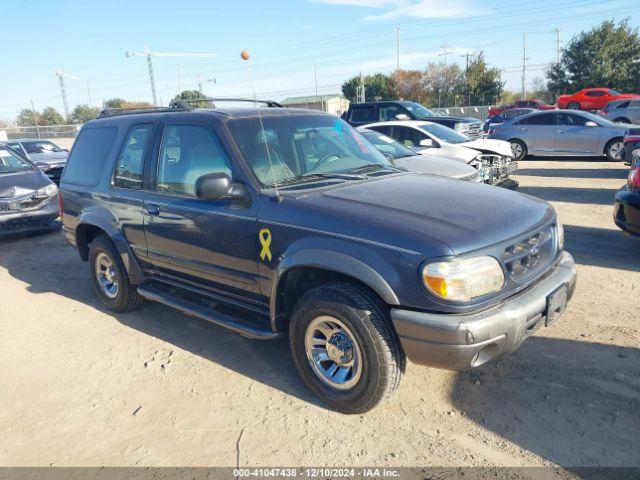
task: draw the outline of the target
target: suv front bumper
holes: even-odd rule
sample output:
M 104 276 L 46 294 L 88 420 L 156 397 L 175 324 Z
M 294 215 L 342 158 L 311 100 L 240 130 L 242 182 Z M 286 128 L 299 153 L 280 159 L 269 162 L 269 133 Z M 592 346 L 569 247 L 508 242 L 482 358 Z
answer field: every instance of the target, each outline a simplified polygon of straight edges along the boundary
M 506 300 L 496 307 L 478 313 L 460 314 L 438 314 L 396 309 L 391 309 L 391 317 L 403 348 L 409 360 L 415 363 L 444 369 L 455 370 L 478 366 L 494 358 L 514 351 L 531 335 L 547 321 L 547 305 L 549 296 L 565 285 L 567 289 L 567 301 L 574 294 L 577 275 L 573 258 L 569 253 L 563 252 L 560 261 L 549 274 L 528 289 Z

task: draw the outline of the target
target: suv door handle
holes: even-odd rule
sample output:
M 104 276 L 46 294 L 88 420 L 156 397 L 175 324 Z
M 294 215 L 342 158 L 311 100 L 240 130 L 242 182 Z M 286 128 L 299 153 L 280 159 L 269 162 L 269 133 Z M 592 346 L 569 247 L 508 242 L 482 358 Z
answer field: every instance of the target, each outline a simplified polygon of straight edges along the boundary
M 152 204 L 146 206 L 146 208 L 148 215 L 153 216 L 157 216 L 160 214 L 160 210 L 159 206 Z

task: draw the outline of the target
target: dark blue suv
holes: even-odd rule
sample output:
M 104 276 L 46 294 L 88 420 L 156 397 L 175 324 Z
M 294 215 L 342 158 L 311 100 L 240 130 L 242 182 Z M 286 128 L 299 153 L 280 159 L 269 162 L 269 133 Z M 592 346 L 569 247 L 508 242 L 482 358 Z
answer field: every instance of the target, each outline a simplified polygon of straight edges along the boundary
M 89 263 L 94 290 L 107 307 L 120 313 L 135 310 L 144 299 L 154 300 L 254 339 L 274 339 L 288 332 L 293 360 L 307 386 L 333 408 L 346 413 L 366 412 L 395 391 L 405 368 L 405 358 L 421 364 L 450 369 L 472 368 L 515 349 L 540 326 L 549 324 L 562 313 L 575 288 L 576 271 L 572 257 L 563 250 L 562 228 L 552 207 L 546 202 L 504 189 L 398 170 L 350 125 L 336 117 L 314 111 L 278 108 L 224 109 L 193 109 L 180 105 L 164 110 L 103 115 L 84 125 L 71 152 L 61 183 L 65 237 Z

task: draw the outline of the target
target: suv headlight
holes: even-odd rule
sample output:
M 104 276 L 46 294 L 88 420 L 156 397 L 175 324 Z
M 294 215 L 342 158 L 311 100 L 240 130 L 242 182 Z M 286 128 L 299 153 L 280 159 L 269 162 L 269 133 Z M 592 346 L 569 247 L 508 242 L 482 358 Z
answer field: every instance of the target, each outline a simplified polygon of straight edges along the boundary
M 48 198 L 57 195 L 58 191 L 58 189 L 55 184 L 51 184 L 36 191 L 36 196 L 40 198 Z
M 501 266 L 495 258 L 487 256 L 430 263 L 424 266 L 422 270 L 422 277 L 425 287 L 432 293 L 442 299 L 454 301 L 467 301 L 502 289 L 505 279 Z
M 458 131 L 463 131 L 468 129 L 468 124 L 458 123 L 457 123 L 454 125 L 454 129 Z

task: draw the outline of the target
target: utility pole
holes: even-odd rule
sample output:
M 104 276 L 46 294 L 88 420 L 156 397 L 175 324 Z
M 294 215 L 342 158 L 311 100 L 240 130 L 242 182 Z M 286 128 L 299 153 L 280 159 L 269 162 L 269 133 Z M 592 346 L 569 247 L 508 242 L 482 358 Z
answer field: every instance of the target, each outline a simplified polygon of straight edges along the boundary
M 318 94 L 318 82 L 317 69 L 317 65 L 314 64 L 314 72 L 315 90 L 315 95 L 317 98 Z
M 63 103 L 65 118 L 68 120 L 70 116 L 69 111 L 68 101 L 65 82 L 65 78 L 73 79 L 74 80 L 78 80 L 78 77 L 73 76 L 67 74 L 60 69 L 57 69 L 54 73 L 58 78 L 60 86 Z
M 448 92 L 447 65 L 447 55 L 451 53 L 453 53 L 453 51 L 449 51 L 447 46 L 446 44 L 442 46 L 443 50 L 444 51 L 437 56 L 444 56 L 444 80 L 445 96 Z M 440 95 L 439 97 L 439 107 L 440 105 Z M 446 101 L 446 96 L 445 99 Z
M 363 73 L 360 73 L 359 78 L 358 99 L 358 103 L 362 103 L 366 101 L 365 89 L 364 80 L 362 74 Z
M 526 54 L 526 32 L 523 32 L 523 56 L 522 79 L 522 99 L 526 99 L 526 63 L 527 59 Z
M 396 27 L 395 29 L 396 33 L 396 70 L 400 70 L 400 27 Z
M 146 57 L 152 96 L 154 106 L 158 106 L 158 102 L 155 81 L 152 59 L 152 57 L 189 57 L 212 58 L 217 57 L 217 54 L 211 53 L 196 53 L 174 52 L 151 52 L 148 46 L 145 46 L 145 52 L 133 52 L 129 51 L 125 52 L 125 56 L 128 58 L 136 56 Z
M 34 101 L 31 99 L 32 112 L 33 116 L 33 120 L 36 128 L 37 138 L 40 139 L 40 134 L 38 120 L 38 115 L 35 109 Z
M 561 49 L 561 43 L 560 34 L 561 30 L 558 26 L 555 30 L 556 34 L 556 63 L 558 64 L 560 63 Z

